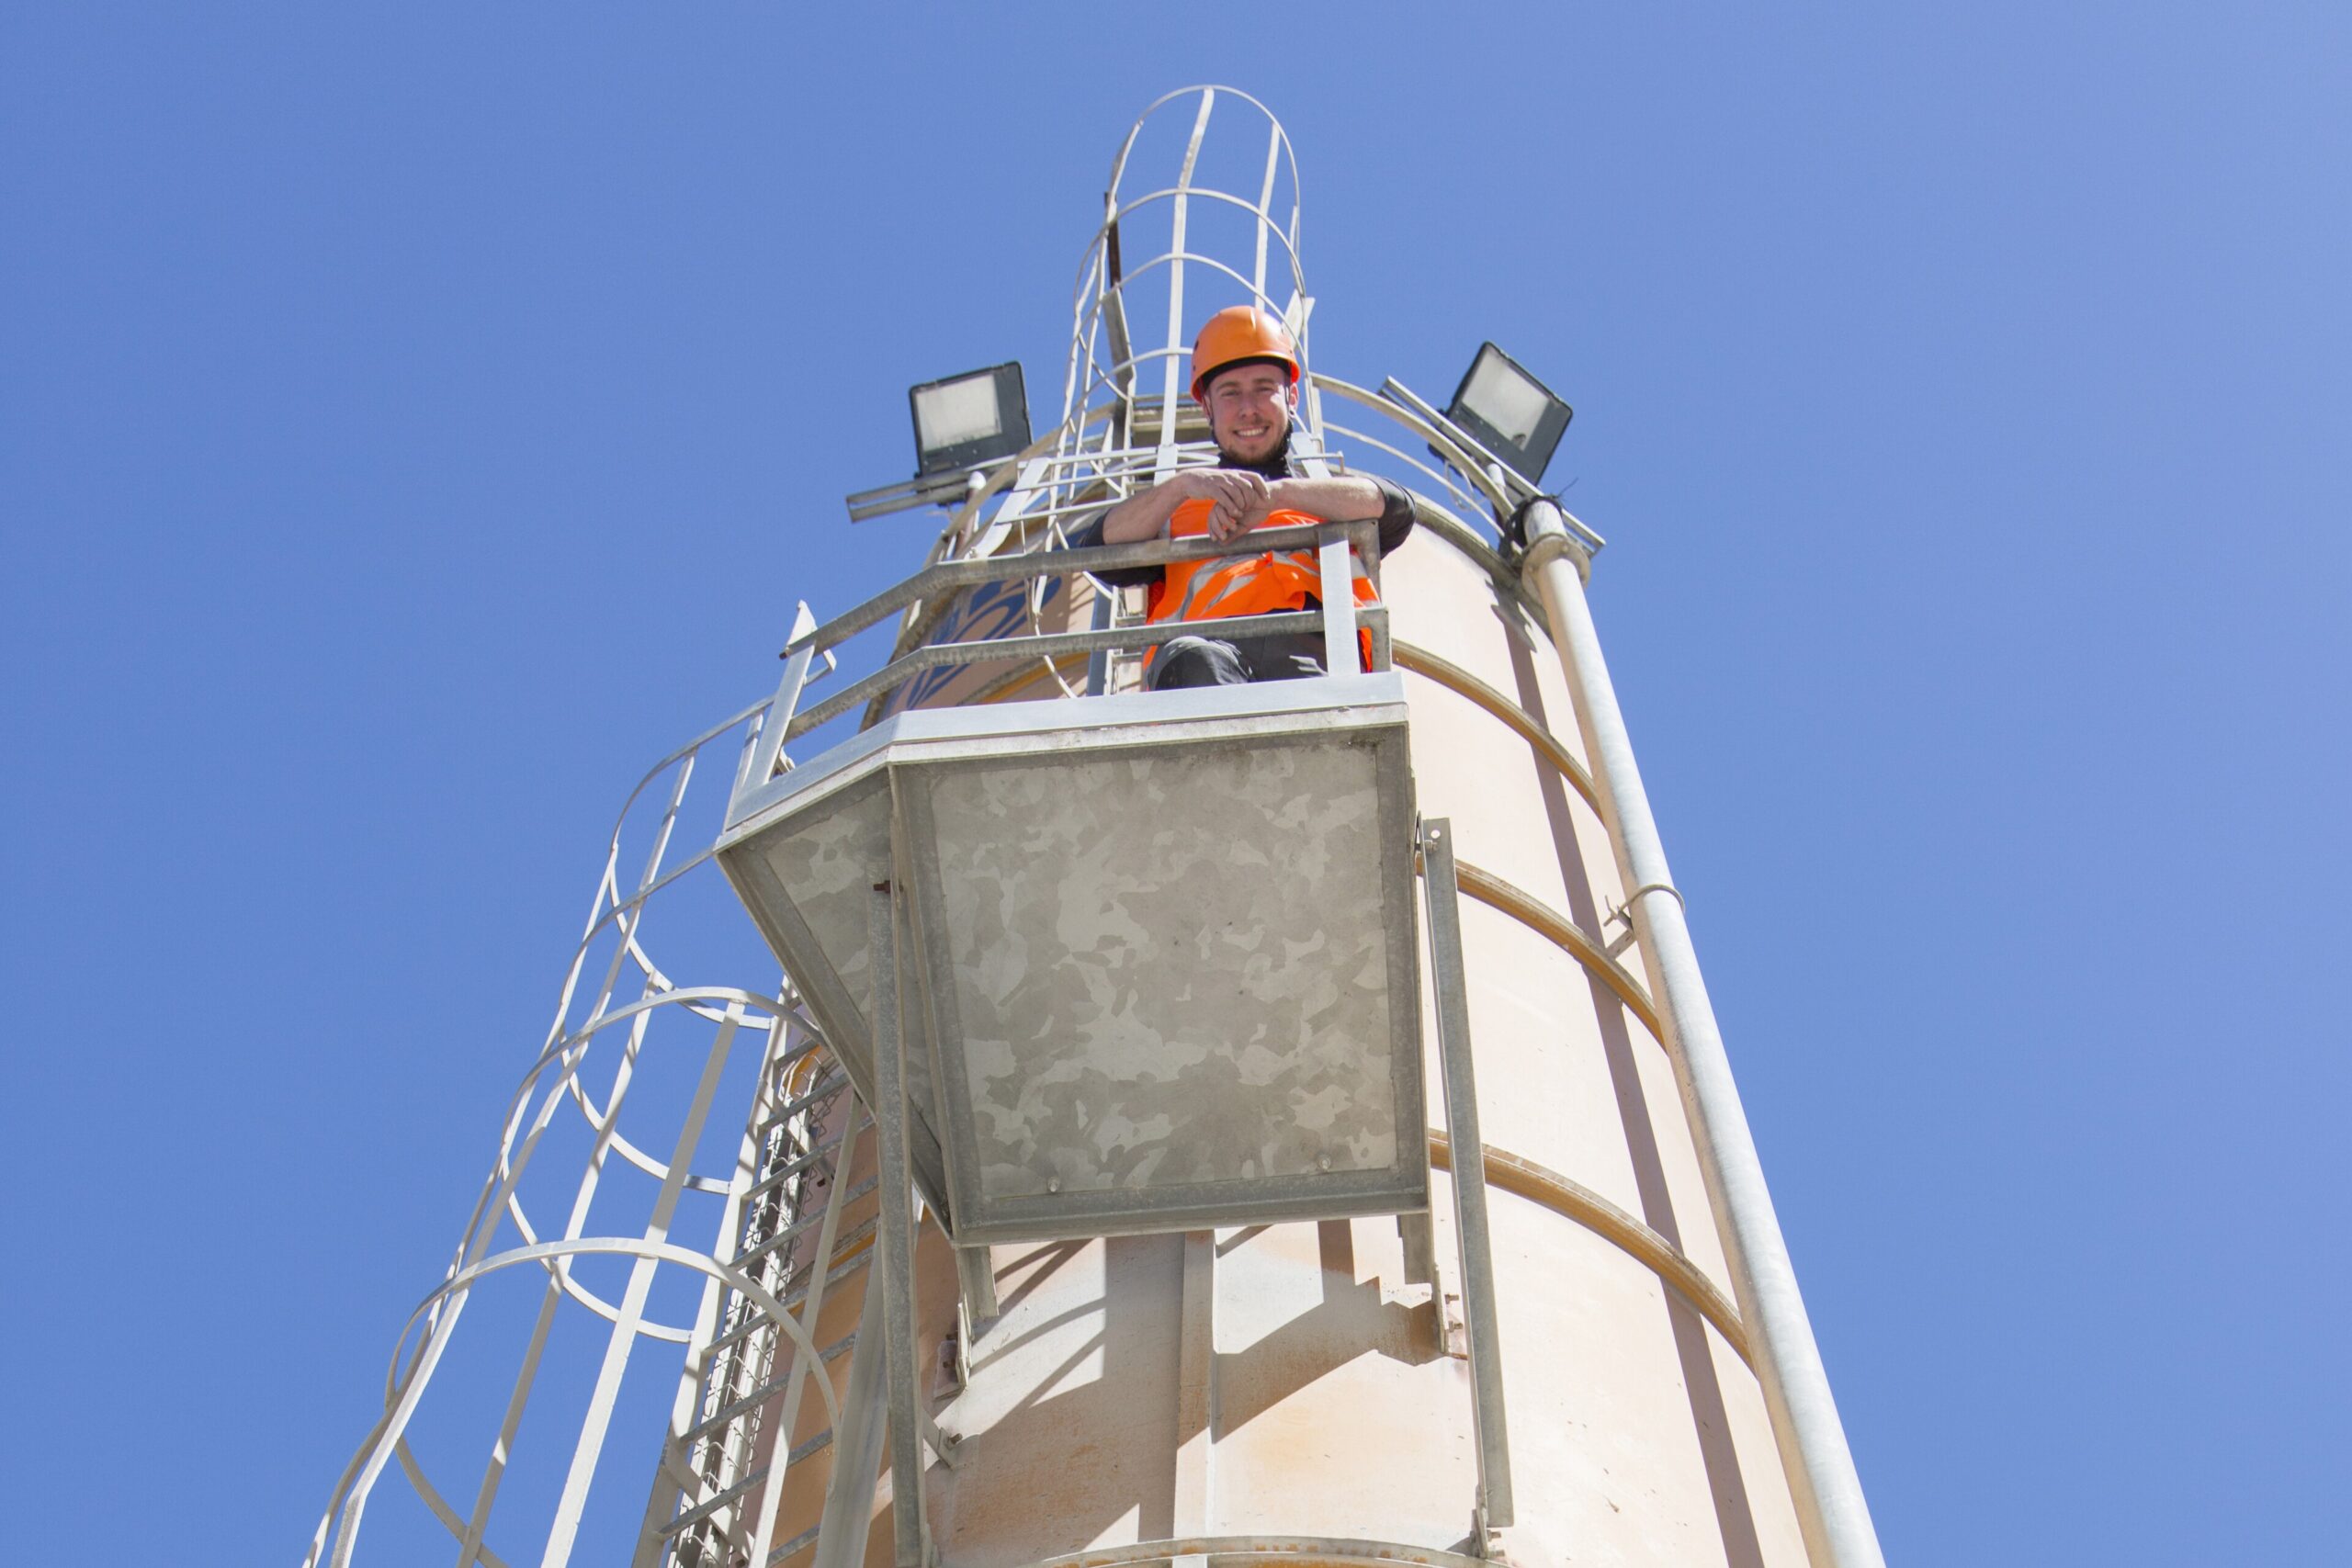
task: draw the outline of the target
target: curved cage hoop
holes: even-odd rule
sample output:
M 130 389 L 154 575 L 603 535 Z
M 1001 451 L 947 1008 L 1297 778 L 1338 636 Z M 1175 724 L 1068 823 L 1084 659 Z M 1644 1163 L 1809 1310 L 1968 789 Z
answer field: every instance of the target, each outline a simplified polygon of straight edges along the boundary
M 830 1377 L 808 1374 L 844 1350 L 818 1345 L 813 1333 L 826 1282 L 862 1264 L 865 1236 L 842 1222 L 858 1127 L 845 1087 L 787 981 L 766 990 L 678 981 L 651 957 L 646 938 L 654 911 L 698 959 L 711 947 L 698 917 L 726 914 L 724 886 L 709 860 L 726 793 L 763 718 L 763 703 L 708 730 L 657 764 L 630 794 L 614 829 L 548 1034 L 511 1096 L 490 1170 L 447 1270 L 409 1315 L 387 1370 L 381 1414 L 336 1485 L 304 1562 L 350 1563 L 368 1521 L 383 1556 L 408 1559 L 440 1533 L 461 1562 L 566 1562 L 582 1531 L 608 1533 L 617 1508 L 657 1557 L 687 1539 L 740 1535 L 760 1476 L 772 1487 L 799 1454 L 763 1457 L 761 1406 L 714 1426 L 707 1417 L 781 1375 L 832 1419 L 839 1402 Z M 606 1459 L 605 1439 L 624 1411 L 667 1389 L 675 1415 L 656 1475 Z M 367 1519 L 394 1461 L 412 1495 L 410 1506 Z M 479 1474 L 467 1485 L 447 1483 L 469 1449 Z M 749 1119 L 732 1132 L 712 1124 L 749 1102 Z M 648 1479 L 667 1512 L 647 1507 Z M 493 1536 L 526 1543 L 503 1555 Z M 738 1507 L 710 1506 L 731 1487 Z

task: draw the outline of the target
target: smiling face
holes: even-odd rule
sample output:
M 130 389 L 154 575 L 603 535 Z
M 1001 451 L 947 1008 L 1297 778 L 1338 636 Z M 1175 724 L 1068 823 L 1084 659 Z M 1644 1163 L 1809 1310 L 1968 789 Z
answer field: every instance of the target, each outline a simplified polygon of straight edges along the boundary
M 1244 465 L 1265 462 L 1283 447 L 1296 402 L 1296 390 L 1284 366 L 1255 362 L 1218 372 L 1209 382 L 1202 400 L 1216 444 L 1227 461 Z

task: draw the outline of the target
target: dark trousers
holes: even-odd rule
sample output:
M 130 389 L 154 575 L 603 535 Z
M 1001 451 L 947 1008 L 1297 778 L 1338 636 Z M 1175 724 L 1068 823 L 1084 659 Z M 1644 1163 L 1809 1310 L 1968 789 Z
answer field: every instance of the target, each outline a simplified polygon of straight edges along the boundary
M 1185 636 L 1165 644 L 1153 661 L 1149 686 L 1160 690 L 1322 676 L 1323 637 L 1318 633 L 1224 639 Z

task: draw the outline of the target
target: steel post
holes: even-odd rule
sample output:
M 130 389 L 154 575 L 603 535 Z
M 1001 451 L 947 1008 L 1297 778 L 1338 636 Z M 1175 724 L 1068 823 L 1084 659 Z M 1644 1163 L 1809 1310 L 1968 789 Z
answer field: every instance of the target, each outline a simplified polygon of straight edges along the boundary
M 893 896 L 888 882 L 876 886 L 869 919 L 874 993 L 871 1011 L 876 1100 L 872 1109 L 877 1134 L 877 1161 L 880 1181 L 876 1281 L 882 1291 L 890 1414 L 895 1561 L 898 1568 L 924 1568 L 929 1557 L 923 1489 L 922 1429 L 913 1297 L 914 1226 L 910 1168 L 908 1163 Z
M 1091 696 L 1102 696 L 1109 692 L 1111 649 L 1099 647 L 1089 654 L 1086 694 Z M 1090 629 L 1098 632 L 1110 630 L 1114 625 L 1115 591 L 1098 585 L 1094 588 L 1090 624 Z
M 1353 592 L 1347 541 L 1333 538 L 1318 547 L 1318 562 L 1326 671 L 1329 674 L 1355 674 L 1363 671 L 1356 638 Z
M 1554 502 L 1539 497 L 1524 509 L 1526 553 L 1521 570 L 1541 594 L 1567 683 L 1654 997 L 1658 1006 L 1734 1286 L 1810 1559 L 1816 1568 L 1883 1568 L 1883 1560 L 1693 949 L 1679 893 L 1675 889 L 1585 597 L 1580 569 L 1588 560 Z
M 1468 1023 L 1467 996 L 1450 820 L 1437 818 L 1421 824 L 1419 838 L 1424 859 L 1423 891 L 1429 915 L 1434 1010 L 1450 1145 L 1465 1153 L 1453 1161 L 1452 1179 L 1462 1278 L 1462 1306 L 1468 1341 L 1474 1420 L 1479 1449 L 1478 1555 L 1491 1555 L 1484 1532 L 1516 1523 L 1484 1162 Z

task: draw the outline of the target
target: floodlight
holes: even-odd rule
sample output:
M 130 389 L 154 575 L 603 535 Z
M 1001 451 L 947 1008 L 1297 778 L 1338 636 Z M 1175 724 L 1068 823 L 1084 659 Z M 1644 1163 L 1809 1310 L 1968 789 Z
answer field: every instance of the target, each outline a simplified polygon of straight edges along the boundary
M 918 451 L 918 477 L 932 476 L 1017 455 L 1030 444 L 1031 433 L 1021 366 L 1012 362 L 912 387 L 909 394 Z
M 1539 480 L 1572 416 L 1572 409 L 1492 343 L 1485 343 L 1453 396 L 1445 416 L 1483 445 L 1494 456 L 1532 484 Z

